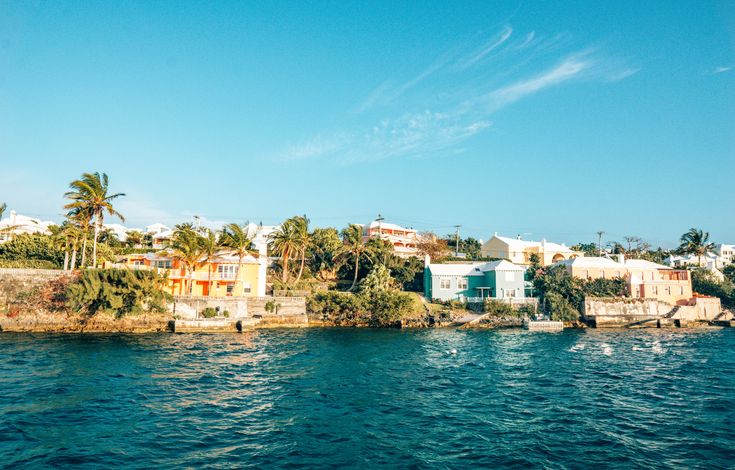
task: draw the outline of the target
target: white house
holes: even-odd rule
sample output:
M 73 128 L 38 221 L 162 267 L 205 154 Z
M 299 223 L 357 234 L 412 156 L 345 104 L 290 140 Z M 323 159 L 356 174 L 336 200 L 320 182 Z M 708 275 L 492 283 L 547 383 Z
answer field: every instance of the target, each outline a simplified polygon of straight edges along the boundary
M 145 227 L 145 233 L 148 234 L 158 234 L 164 232 L 171 231 L 171 228 L 161 223 L 156 223 Z
M 371 238 L 379 238 L 386 240 L 392 244 L 396 255 L 403 257 L 418 256 L 418 247 L 419 237 L 416 230 L 385 222 L 381 220 L 375 220 L 363 226 L 363 240 L 366 241 Z
M 560 244 L 549 242 L 544 239 L 541 242 L 524 240 L 519 235 L 517 238 L 503 237 L 495 233 L 487 242 L 482 245 L 481 254 L 486 257 L 505 259 L 517 264 L 528 265 L 531 263 L 531 256 L 535 254 L 539 259 L 540 264 L 544 266 L 560 261 L 576 258 L 582 254 L 571 249 L 564 244 Z
M 56 224 L 50 221 L 46 221 L 18 214 L 14 211 L 10 211 L 9 216 L 0 221 L 0 244 L 22 234 L 50 234 L 49 227 Z

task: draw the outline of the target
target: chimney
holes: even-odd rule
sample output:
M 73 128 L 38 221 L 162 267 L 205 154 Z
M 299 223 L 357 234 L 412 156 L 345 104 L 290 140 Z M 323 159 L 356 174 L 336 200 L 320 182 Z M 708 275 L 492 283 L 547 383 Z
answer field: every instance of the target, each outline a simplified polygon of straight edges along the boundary
M 429 266 L 431 259 L 430 260 L 430 255 L 426 254 L 424 258 L 424 266 L 425 268 Z

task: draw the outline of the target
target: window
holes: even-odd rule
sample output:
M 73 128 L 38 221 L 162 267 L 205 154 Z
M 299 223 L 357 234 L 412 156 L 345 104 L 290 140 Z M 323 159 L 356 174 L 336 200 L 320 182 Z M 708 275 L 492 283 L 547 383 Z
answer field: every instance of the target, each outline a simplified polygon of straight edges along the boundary
M 218 274 L 221 279 L 234 279 L 237 277 L 238 269 L 238 265 L 219 265 L 217 269 Z
M 158 260 L 156 261 L 155 262 L 155 267 L 159 269 L 171 269 L 172 265 L 170 260 Z
M 468 280 L 465 278 L 459 278 L 457 282 L 457 288 L 461 290 L 466 290 L 468 287 Z
M 450 279 L 440 279 L 440 289 L 450 289 Z
M 231 296 L 234 288 L 234 284 L 227 284 L 226 287 L 226 294 L 227 296 Z
M 243 288 L 243 293 L 247 294 L 251 293 L 251 284 L 249 283 L 244 283 Z
M 657 286 L 652 286 L 652 293 L 654 294 L 658 294 L 658 291 Z

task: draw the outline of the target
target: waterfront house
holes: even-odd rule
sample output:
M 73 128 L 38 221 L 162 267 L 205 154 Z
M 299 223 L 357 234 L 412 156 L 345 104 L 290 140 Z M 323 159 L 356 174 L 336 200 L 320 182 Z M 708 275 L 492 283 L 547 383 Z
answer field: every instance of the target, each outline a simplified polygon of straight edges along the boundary
M 145 227 L 145 233 L 153 235 L 172 230 L 171 229 L 171 228 L 161 223 L 155 223 L 153 224 Z
M 485 257 L 505 259 L 517 264 L 523 265 L 527 265 L 531 264 L 531 255 L 538 255 L 539 263 L 543 266 L 547 266 L 556 262 L 575 258 L 583 254 L 575 251 L 563 244 L 548 242 L 545 239 L 539 242 L 524 240 L 519 236 L 515 238 L 503 237 L 496 234 L 481 246 L 481 254 Z
M 368 224 L 363 226 L 363 240 L 366 241 L 371 238 L 378 238 L 389 241 L 393 246 L 395 254 L 405 258 L 418 255 L 418 246 L 419 236 L 416 230 L 389 223 L 382 222 L 381 220 L 376 220 Z
M 634 298 L 641 298 L 656 299 L 674 305 L 682 305 L 687 303 L 693 296 L 690 273 L 685 270 L 679 270 L 663 265 L 640 259 L 625 259 L 623 255 L 618 255 L 616 260 L 605 257 L 579 257 L 558 262 L 554 265 L 564 266 L 568 273 L 576 277 L 584 279 L 606 279 L 621 278 L 626 280 L 630 296 Z
M 155 270 L 167 277 L 167 289 L 172 295 L 187 296 L 236 297 L 264 296 L 266 285 L 266 270 L 267 260 L 265 244 L 259 244 L 259 256 L 247 255 L 240 265 L 239 258 L 230 250 L 221 250 L 214 259 L 206 262 L 203 258 L 198 266 L 191 272 L 179 261 L 173 258 L 167 250 L 155 253 L 137 254 L 126 255 L 115 267 L 124 267 L 135 269 Z
M 41 234 L 48 235 L 51 233 L 49 229 L 54 223 L 50 221 L 46 221 L 18 214 L 11 209 L 9 216 L 0 220 L 0 244 L 8 241 L 19 235 L 28 234 Z
M 460 263 L 431 263 L 427 255 L 425 259 L 424 288 L 425 297 L 430 300 L 443 300 L 480 301 L 486 298 L 507 299 L 525 299 L 525 274 L 526 268 L 504 260 L 488 262 Z

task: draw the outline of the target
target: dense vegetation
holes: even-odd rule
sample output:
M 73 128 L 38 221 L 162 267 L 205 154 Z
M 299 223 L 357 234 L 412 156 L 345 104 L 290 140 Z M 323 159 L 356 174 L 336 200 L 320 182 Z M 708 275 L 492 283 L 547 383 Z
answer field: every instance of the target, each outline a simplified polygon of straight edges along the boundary
M 586 280 L 571 276 L 563 266 L 552 266 L 550 267 L 536 269 L 532 275 L 532 282 L 541 302 L 541 309 L 550 315 L 552 319 L 573 322 L 578 321 L 584 306 L 584 300 L 585 296 L 596 297 L 625 297 L 629 295 L 625 279 L 619 278 Z

